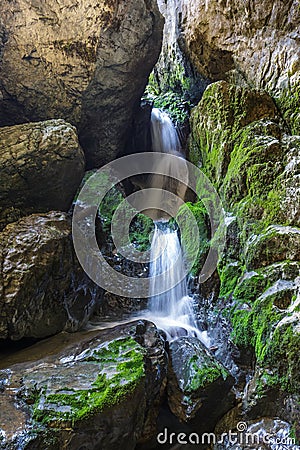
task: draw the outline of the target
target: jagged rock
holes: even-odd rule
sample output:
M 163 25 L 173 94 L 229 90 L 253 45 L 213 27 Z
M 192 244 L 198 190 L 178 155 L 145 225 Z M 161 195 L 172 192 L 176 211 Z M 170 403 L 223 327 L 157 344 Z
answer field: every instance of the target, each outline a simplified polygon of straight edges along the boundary
M 46 212 L 50 210 L 68 210 L 83 176 L 85 163 L 83 152 L 79 144 L 75 128 L 63 120 L 49 120 L 44 122 L 32 123 L 8 127 L 0 128 L 0 157 L 1 161 L 0 172 L 1 181 L 0 194 L 0 229 L 8 223 L 16 220 L 22 216 L 36 212 Z
M 300 229 L 288 226 L 270 225 L 263 233 L 251 236 L 246 244 L 245 253 L 245 258 L 248 271 L 249 270 L 270 265 L 277 262 L 289 260 L 294 261 L 300 261 Z
M 134 108 L 138 103 L 146 85 L 148 76 L 159 55 L 162 37 L 163 20 L 154 0 L 98 1 L 94 0 L 77 3 L 68 0 L 63 3 L 52 1 L 40 4 L 35 1 L 18 0 L 18 2 L 2 2 L 0 6 L 1 26 L 0 43 L 0 90 L 2 97 L 0 104 L 0 122 L 2 126 L 29 121 L 45 120 L 51 118 L 63 118 L 79 128 L 80 140 L 86 153 L 88 166 L 97 167 L 115 158 L 124 145 L 124 141 L 132 118 Z
M 300 276 L 293 281 L 279 280 L 258 296 L 259 288 L 253 296 L 254 301 L 241 304 L 244 296 L 240 296 L 240 304 L 232 314 L 233 330 L 232 337 L 241 348 L 251 347 L 255 350 L 256 362 L 256 371 L 260 380 L 255 380 L 257 399 L 263 397 L 261 391 L 270 391 L 277 396 L 282 391 L 293 393 L 298 393 L 300 384 L 299 375 L 299 359 L 296 352 L 300 342 L 299 317 L 300 289 Z
M 228 372 L 222 364 L 218 362 L 208 350 L 198 339 L 194 338 L 181 337 L 170 343 L 170 358 L 168 378 L 168 403 L 173 414 L 182 421 L 186 422 L 194 419 L 202 408 L 206 411 L 208 407 L 213 410 L 216 402 L 221 405 L 219 410 L 211 415 L 212 422 L 220 412 L 224 414 L 232 405 L 232 399 L 229 394 L 229 392 L 233 384 L 233 378 Z
M 163 341 L 154 325 L 144 320 L 105 330 L 95 330 L 74 335 L 63 333 L 38 344 L 10 358 L 2 360 L 0 374 L 4 388 L 1 394 L 0 425 L 2 439 L 0 449 L 9 450 L 24 448 L 26 442 L 26 449 L 58 450 L 65 446 L 70 450 L 80 448 L 114 450 L 124 449 L 133 450 L 137 444 L 153 435 L 160 401 L 165 386 L 167 363 Z M 43 355 L 42 363 L 39 355 Z
M 24 337 L 31 337 L 40 338 L 54 334 L 64 329 L 75 331 L 85 324 L 92 313 L 95 305 L 98 289 L 85 275 L 75 255 L 71 238 L 71 225 L 66 213 L 56 212 L 45 214 L 29 216 L 7 226 L 1 233 L 1 256 L 0 289 L 2 294 L 0 302 L 0 338 L 18 340 Z

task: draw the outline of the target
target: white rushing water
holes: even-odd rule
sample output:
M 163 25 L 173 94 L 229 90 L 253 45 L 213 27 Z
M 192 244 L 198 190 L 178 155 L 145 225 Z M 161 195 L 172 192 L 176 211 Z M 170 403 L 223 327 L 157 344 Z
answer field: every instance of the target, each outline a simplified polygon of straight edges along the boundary
M 177 131 L 172 122 L 170 118 L 166 113 L 162 111 L 157 108 L 153 108 L 151 115 L 151 130 L 152 150 L 156 152 L 164 153 L 168 153 L 175 154 L 180 153 L 181 147 L 180 140 Z
M 193 298 L 189 296 L 185 271 L 184 257 L 177 230 L 173 224 L 167 221 L 165 217 L 158 214 L 155 223 L 155 228 L 151 243 L 150 282 L 149 305 L 149 318 L 160 328 L 165 331 L 170 340 L 185 335 L 198 337 L 205 345 L 209 346 L 209 340 L 206 331 L 202 332 L 198 329 L 193 304 Z M 154 107 L 151 118 L 151 131 L 153 151 L 164 153 L 180 155 L 181 146 L 175 127 L 167 114 Z M 183 191 L 181 183 L 173 183 L 171 189 L 174 194 L 184 199 L 186 186 Z M 154 185 L 162 190 L 168 188 L 163 182 L 153 178 Z M 182 170 L 182 164 L 177 167 L 170 168 L 170 176 L 176 176 L 176 170 Z M 157 292 L 161 294 L 153 295 Z
M 164 221 L 159 221 L 155 223 L 155 229 L 151 244 L 150 283 L 149 314 L 152 321 L 160 328 L 165 331 L 169 340 L 173 339 L 180 336 L 194 336 L 201 340 L 205 345 L 209 346 L 209 340 L 206 332 L 202 332 L 198 329 L 193 304 L 193 298 L 188 295 L 188 290 L 185 272 L 185 266 L 183 254 L 177 230 L 174 229 L 174 225 Z M 162 292 L 157 295 L 151 295 L 157 291 Z

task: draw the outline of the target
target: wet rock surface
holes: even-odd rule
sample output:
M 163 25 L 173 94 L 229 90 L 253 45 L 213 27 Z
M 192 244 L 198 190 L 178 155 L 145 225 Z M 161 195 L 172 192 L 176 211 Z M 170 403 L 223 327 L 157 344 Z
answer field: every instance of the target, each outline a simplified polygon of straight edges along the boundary
M 223 428 L 219 426 L 216 430 L 218 438 L 221 442 L 214 445 L 212 450 L 251 450 L 255 448 L 262 448 L 268 450 L 272 450 L 279 446 L 286 448 L 293 448 L 296 450 L 300 448 L 294 443 L 296 442 L 295 437 L 291 436 L 292 432 L 291 427 L 287 422 L 274 418 L 265 417 L 257 421 L 248 421 L 240 420 L 236 422 L 228 423 L 231 435 Z
M 54 1 L 43 4 L 20 0 L 12 3 L 0 3 L 2 44 L 0 46 L 1 63 L 0 72 L 0 122 L 1 126 L 30 121 L 45 120 L 51 118 L 62 118 L 77 126 L 89 167 L 98 167 L 112 160 L 123 147 L 125 138 L 130 128 L 134 109 L 143 93 L 150 72 L 158 57 L 161 45 L 163 22 L 155 1 L 92 1 L 83 0 L 76 4 L 69 0 L 62 5 Z
M 209 408 L 213 409 L 214 405 L 219 402 L 220 408 L 216 415 L 226 412 L 232 405 L 233 397 L 228 393 L 235 381 L 222 364 L 218 362 L 204 345 L 197 338 L 181 337 L 170 343 L 170 361 L 168 379 L 168 403 L 173 414 L 183 422 L 187 422 L 197 417 L 198 411 L 201 415 L 201 408 L 205 409 Z M 214 420 L 214 414 L 211 414 L 210 420 Z
M 46 212 L 52 210 L 59 210 L 64 211 L 68 210 L 84 173 L 85 160 L 83 152 L 79 144 L 76 129 L 63 120 L 49 120 L 47 121 L 0 128 L 0 145 L 1 159 L 0 174 L 1 178 L 0 199 L 0 228 L 4 227 L 7 223 L 12 222 L 25 215 L 37 212 Z
M 146 439 L 153 434 L 161 395 L 164 388 L 167 365 L 163 341 L 152 323 L 140 321 L 102 331 L 94 330 L 71 335 L 64 333 L 43 342 L 1 362 L 2 391 L 0 395 L 2 405 L 0 425 L 2 438 L 0 447 L 4 449 L 59 449 L 63 448 L 74 449 L 83 448 L 96 449 L 134 449 L 137 442 Z M 6 410 L 10 411 L 9 418 Z
M 58 212 L 52 212 L 42 215 L 31 215 L 7 226 L 1 233 L 1 269 L 0 276 L 1 294 L 0 338 L 18 340 L 25 337 L 31 337 L 40 338 L 54 334 L 64 329 L 76 331 L 87 321 L 94 309 L 98 294 L 97 286 L 88 280 L 77 260 L 74 252 L 71 237 L 71 223 L 66 213 Z

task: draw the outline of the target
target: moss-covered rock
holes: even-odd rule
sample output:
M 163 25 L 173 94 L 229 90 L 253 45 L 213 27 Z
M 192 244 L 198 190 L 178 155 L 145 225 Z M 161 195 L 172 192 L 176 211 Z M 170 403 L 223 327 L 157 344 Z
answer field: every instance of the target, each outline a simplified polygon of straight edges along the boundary
M 47 371 L 40 370 L 37 374 L 25 374 L 24 383 L 26 395 L 31 397 L 30 386 L 34 386 L 35 392 L 33 396 L 36 396 L 33 413 L 33 419 L 46 424 L 56 424 L 60 422 L 68 422 L 75 426 L 78 421 L 90 419 L 94 415 L 118 403 L 129 395 L 139 384 L 145 375 L 144 364 L 144 352 L 142 347 L 130 337 L 109 342 L 77 356 L 77 360 L 80 360 L 79 370 L 76 376 L 76 386 L 70 385 L 70 380 L 77 371 L 73 364 L 60 367 L 58 373 L 52 372 L 50 377 L 55 379 L 60 378 L 60 384 L 52 386 Z M 81 373 L 83 373 L 83 380 L 81 380 Z M 43 378 L 43 372 L 47 377 Z
M 28 449 L 42 448 L 46 450 L 60 449 L 68 441 L 68 449 L 78 449 L 84 442 L 89 442 L 93 448 L 101 448 L 117 450 L 121 447 L 129 450 L 134 448 L 139 440 L 146 439 L 154 432 L 159 402 L 165 385 L 166 367 L 166 358 L 163 342 L 154 325 L 141 321 L 106 330 L 85 332 L 72 338 L 67 335 L 59 335 L 22 353 L 14 359 L 0 362 L 2 369 L 0 373 L 3 387 L 0 416 L 0 432 L 4 437 L 1 448 L 8 449 L 24 448 L 20 444 L 22 440 L 27 440 Z M 11 432 L 16 423 L 7 420 L 5 409 L 11 408 L 11 416 L 16 419 L 18 415 L 23 414 L 23 422 L 17 431 Z M 50 350 L 49 355 L 45 357 L 45 351 Z M 42 365 L 39 357 L 44 355 Z
M 279 92 L 275 97 L 275 101 L 285 120 L 292 134 L 296 135 L 300 135 L 300 91 L 299 74 L 298 70 L 298 82 L 289 83 L 289 86 Z M 294 74 L 290 72 L 290 77 Z
M 192 140 L 193 144 L 190 149 L 190 158 L 193 163 L 197 165 L 201 164 L 205 172 L 216 185 L 220 186 L 227 171 L 231 153 L 233 149 L 233 142 L 238 132 L 243 128 L 255 121 L 263 119 L 273 119 L 277 117 L 277 110 L 271 98 L 264 91 L 254 91 L 231 85 L 224 81 L 220 81 L 212 84 L 207 87 L 201 100 L 197 106 L 192 110 L 191 120 Z
M 268 266 L 276 262 L 287 260 L 300 261 L 300 229 L 294 227 L 274 225 L 270 225 L 265 231 L 260 234 L 251 236 L 247 242 L 245 248 L 245 260 L 247 269 L 249 270 L 258 268 Z
M 226 302 L 225 310 L 229 312 L 233 328 L 233 338 L 242 353 L 248 354 L 250 348 L 255 354 L 257 370 L 271 370 L 273 387 L 296 393 L 299 386 L 299 377 L 297 373 L 297 358 L 292 348 L 298 341 L 298 330 L 295 326 L 298 309 L 296 299 L 300 273 L 299 268 L 300 255 L 299 226 L 300 183 L 299 170 L 299 136 L 289 136 L 289 127 L 295 133 L 295 120 L 298 114 L 297 93 L 288 100 L 289 106 L 284 114 L 288 127 L 281 119 L 273 101 L 267 94 L 244 87 L 236 87 L 223 81 L 210 85 L 192 114 L 191 120 L 192 134 L 190 152 L 193 162 L 199 164 L 218 189 L 228 216 L 227 224 L 228 228 L 224 253 L 218 267 L 221 282 L 220 295 Z M 287 116 L 289 109 L 291 114 L 289 123 Z
M 295 325 L 298 317 L 297 306 L 299 302 L 297 298 L 298 287 L 296 282 L 290 281 L 280 280 L 270 287 L 252 303 L 250 298 L 247 304 L 243 297 L 232 313 L 233 334 L 233 339 L 238 346 L 243 348 L 252 347 L 255 351 L 258 367 L 263 367 L 271 370 L 273 374 L 277 374 L 270 381 L 284 389 L 296 392 L 299 387 L 300 383 L 299 375 L 297 371 L 298 367 L 297 358 L 293 349 L 299 339 L 299 331 Z
M 180 225 L 181 235 L 181 242 L 187 259 L 191 260 L 191 259 L 195 258 L 195 262 L 191 270 L 192 275 L 198 275 L 204 263 L 209 247 L 209 235 L 208 216 L 205 207 L 201 201 L 195 202 L 197 203 L 188 202 L 180 208 L 177 214 L 176 219 Z M 195 220 L 201 239 L 198 254 L 195 254 L 195 242 L 196 236 L 193 235 L 194 229 L 188 226 L 189 222 L 185 212 L 187 206 L 194 216 Z
M 182 337 L 174 341 L 170 345 L 170 365 L 168 385 L 168 403 L 173 413 L 181 420 L 185 422 L 194 418 L 205 403 L 214 403 L 215 397 L 219 395 L 221 389 L 223 406 L 226 408 L 228 399 L 226 397 L 233 383 L 233 379 L 223 365 L 217 361 L 198 339 Z

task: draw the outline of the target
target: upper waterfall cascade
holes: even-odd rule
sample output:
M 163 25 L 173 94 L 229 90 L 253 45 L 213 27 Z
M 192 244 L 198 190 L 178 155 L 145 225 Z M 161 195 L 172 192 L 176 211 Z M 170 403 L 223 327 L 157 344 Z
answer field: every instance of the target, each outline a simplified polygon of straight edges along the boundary
M 151 132 L 152 148 L 155 152 L 176 154 L 181 152 L 181 146 L 179 137 L 177 131 L 172 122 L 168 114 L 162 111 L 157 108 L 153 108 L 151 115 Z

